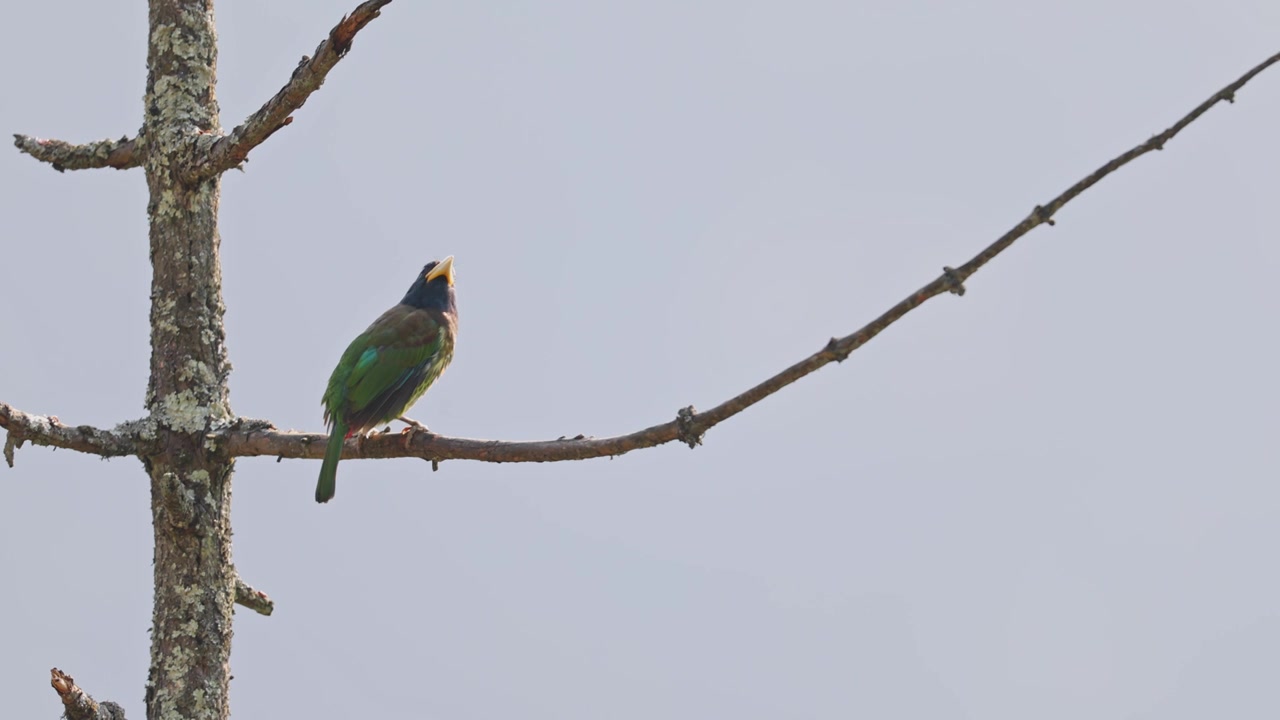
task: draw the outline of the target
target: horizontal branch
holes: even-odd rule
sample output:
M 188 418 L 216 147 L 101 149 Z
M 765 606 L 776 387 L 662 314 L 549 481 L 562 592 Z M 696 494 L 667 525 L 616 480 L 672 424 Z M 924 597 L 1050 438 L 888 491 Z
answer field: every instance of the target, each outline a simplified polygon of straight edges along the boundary
M 127 169 L 140 166 L 143 161 L 142 144 L 135 138 L 122 137 L 118 140 L 105 140 L 78 145 L 52 139 L 41 139 L 15 133 L 15 145 L 20 151 L 49 164 L 57 171 L 105 168 Z
M 621 455 L 634 450 L 665 444 L 680 437 L 677 421 L 655 426 L 628 435 L 602 439 L 584 437 L 545 441 L 516 442 L 448 437 L 425 432 L 416 432 L 411 435 L 398 433 L 376 433 L 366 438 L 350 438 L 344 446 L 343 459 L 377 459 L 416 457 L 437 462 L 452 459 L 462 459 L 492 462 L 551 462 Z M 283 432 L 272 429 L 227 430 L 211 435 L 229 455 L 242 457 L 257 456 L 298 459 L 320 459 L 324 455 L 327 435 L 315 433 Z
M 1157 150 L 1220 101 L 1234 102 L 1234 94 L 1253 77 L 1280 60 L 1280 54 L 1272 56 L 1196 107 L 1168 129 L 1109 161 L 1047 203 L 1034 209 L 1027 217 L 959 268 L 944 268 L 942 274 L 857 331 L 842 338 L 833 338 L 820 350 L 752 388 L 701 414 L 690 407 L 680 410 L 675 420 L 625 435 L 601 439 L 583 437 L 548 441 L 512 442 L 447 437 L 428 433 L 406 435 L 385 433 L 346 441 L 343 458 L 376 458 L 417 457 L 433 461 L 463 459 L 493 462 L 548 462 L 614 456 L 679 440 L 694 448 L 709 429 L 833 361 L 839 362 L 930 298 L 947 292 L 964 295 L 963 282 L 1014 242 L 1041 224 L 1054 224 L 1052 217 L 1059 209 L 1110 174 L 1148 151 Z M 230 455 L 317 459 L 324 456 L 326 435 L 284 432 L 260 426 L 227 430 L 218 434 Z
M 380 10 L 393 0 L 369 0 L 360 5 L 333 28 L 327 38 L 321 42 L 311 57 L 304 56 L 286 85 L 243 123 L 230 133 L 215 140 L 204 158 L 197 163 L 189 180 L 205 179 L 241 165 L 246 160 L 248 153 L 281 128 L 292 122 L 291 114 L 302 107 L 311 94 L 320 88 L 329 72 L 348 51 L 356 34 L 380 14 Z
M 75 684 L 74 678 L 56 668 L 51 668 L 51 684 L 64 704 L 66 720 L 126 720 L 125 712 L 121 706 L 115 703 L 106 701 L 100 703 L 96 701 Z
M 265 616 L 270 616 L 274 609 L 274 603 L 266 594 L 253 588 L 245 583 L 237 574 L 235 592 L 235 603 L 245 607 Z
M 8 431 L 3 452 L 5 460 L 11 468 L 14 463 L 14 451 L 28 441 L 35 445 L 69 449 L 105 457 L 114 457 L 138 454 L 140 446 L 141 427 L 129 430 L 104 430 L 90 426 L 69 426 L 64 424 L 55 416 L 43 416 L 29 414 L 0 401 L 0 427 Z

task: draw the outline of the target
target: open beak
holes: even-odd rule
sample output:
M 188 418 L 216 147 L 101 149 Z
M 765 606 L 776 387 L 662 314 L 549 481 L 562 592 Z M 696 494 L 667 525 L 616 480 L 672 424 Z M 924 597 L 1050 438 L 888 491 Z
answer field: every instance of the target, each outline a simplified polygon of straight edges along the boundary
M 426 276 L 427 283 L 439 277 L 445 277 L 449 285 L 453 287 L 455 278 L 453 267 L 454 256 L 448 256 L 434 267 Z

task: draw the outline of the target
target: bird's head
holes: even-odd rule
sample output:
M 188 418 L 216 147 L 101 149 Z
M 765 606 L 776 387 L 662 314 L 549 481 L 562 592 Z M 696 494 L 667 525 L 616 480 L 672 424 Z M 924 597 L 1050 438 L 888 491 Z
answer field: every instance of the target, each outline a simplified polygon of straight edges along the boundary
M 455 303 L 454 284 L 455 278 L 453 260 L 453 256 L 449 256 L 441 261 L 433 261 L 425 265 L 404 297 L 402 304 L 417 308 L 438 310 L 445 312 L 454 312 L 456 308 Z

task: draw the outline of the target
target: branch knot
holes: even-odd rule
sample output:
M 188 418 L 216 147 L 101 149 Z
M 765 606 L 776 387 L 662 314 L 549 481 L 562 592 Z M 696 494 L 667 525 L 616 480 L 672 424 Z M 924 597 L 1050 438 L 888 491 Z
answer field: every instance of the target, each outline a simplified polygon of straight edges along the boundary
M 1036 205 L 1031 214 L 1030 218 L 1035 225 L 1043 223 L 1052 227 L 1056 225 L 1050 213 L 1041 205 Z
M 946 282 L 946 290 L 958 296 L 963 296 L 966 291 L 960 273 L 955 269 L 945 265 L 942 272 Z
M 691 449 L 702 444 L 702 437 L 706 430 L 697 427 L 695 408 L 691 405 L 680 409 L 677 414 L 677 423 L 678 427 L 677 438 Z
M 832 337 L 824 348 L 824 352 L 832 353 L 836 362 L 841 363 L 851 354 L 852 350 L 841 347 L 840 338 Z

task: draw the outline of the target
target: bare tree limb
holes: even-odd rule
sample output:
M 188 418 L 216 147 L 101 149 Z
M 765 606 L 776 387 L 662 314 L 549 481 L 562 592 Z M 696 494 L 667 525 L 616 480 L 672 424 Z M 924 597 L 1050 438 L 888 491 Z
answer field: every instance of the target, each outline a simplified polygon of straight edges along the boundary
M 0 426 L 8 432 L 4 448 L 4 458 L 11 468 L 14 463 L 14 451 L 28 441 L 35 445 L 69 449 L 100 456 L 106 458 L 138 454 L 146 438 L 145 423 L 132 423 L 123 425 L 111 430 L 105 430 L 85 425 L 72 427 L 64 424 L 55 416 L 43 416 L 29 414 L 0 401 Z
M 51 684 L 60 697 L 65 707 L 65 719 L 70 720 L 126 720 L 125 712 L 121 706 L 113 702 L 106 701 L 99 703 L 77 686 L 73 678 L 57 668 L 51 668 Z
M 291 114 L 302 107 L 311 94 L 320 88 L 329 72 L 350 49 L 355 35 L 380 14 L 380 10 L 393 0 L 369 0 L 362 3 L 332 29 L 329 35 L 317 48 L 311 57 L 304 56 L 286 85 L 243 123 L 230 133 L 214 141 L 203 160 L 199 161 L 189 180 L 204 179 L 236 167 L 245 162 L 249 152 L 263 142 L 276 131 L 292 122 Z
M 424 432 L 406 435 L 385 433 L 346 441 L 343 458 L 376 458 L 417 457 L 436 462 L 453 458 L 493 462 L 555 462 L 617 455 L 678 440 L 692 447 L 700 444 L 704 432 L 833 361 L 839 362 L 925 301 L 944 292 L 964 295 L 964 281 L 1023 235 L 1042 224 L 1054 225 L 1052 216 L 1067 203 L 1116 170 L 1151 150 L 1157 150 L 1220 101 L 1234 102 L 1234 94 L 1253 77 L 1280 60 L 1280 52 L 1255 67 L 1196 107 L 1166 130 L 1113 159 L 1042 206 L 1037 206 L 1028 216 L 960 268 L 945 267 L 941 275 L 857 331 L 842 338 L 832 338 L 824 348 L 752 388 L 700 414 L 690 406 L 680 410 L 675 420 L 625 435 L 601 439 L 585 437 L 547 441 L 511 442 L 445 437 Z M 232 456 L 267 456 L 315 459 L 323 458 L 327 436 L 259 428 L 233 428 L 218 435 Z
M 350 438 L 344 447 L 343 459 L 376 459 L 414 457 L 436 462 L 453 459 L 462 459 L 492 462 L 551 462 L 621 455 L 634 450 L 661 445 L 679 438 L 679 430 L 676 420 L 627 435 L 601 439 L 579 436 L 575 439 L 517 442 L 450 437 L 420 432 L 410 435 L 398 433 L 378 433 L 365 438 Z M 273 456 L 280 458 L 321 459 L 324 454 L 327 435 L 269 430 L 229 430 L 217 434 L 221 449 L 233 456 Z
M 1142 155 L 1158 149 L 1220 101 L 1234 102 L 1235 93 L 1252 78 L 1280 60 L 1279 52 L 1258 65 L 1193 109 L 1171 127 L 1109 161 L 1028 216 L 962 266 L 944 269 L 942 274 L 857 331 L 843 338 L 833 338 L 819 351 L 748 390 L 700 414 L 691 407 L 681 409 L 674 420 L 625 435 L 600 439 L 581 436 L 570 439 L 518 442 L 446 437 L 429 433 L 379 434 L 346 442 L 344 459 L 417 457 L 433 461 L 463 459 L 493 462 L 549 462 L 613 456 L 678 440 L 694 448 L 707 430 L 829 363 L 840 361 L 925 301 L 945 292 L 964 294 L 963 282 L 1017 240 L 1041 224 L 1054 225 L 1053 214 L 1108 175 Z M 4 455 L 11 466 L 14 448 L 26 441 L 110 457 L 140 453 L 148 438 L 144 422 L 107 431 L 87 426 L 68 427 L 54 417 L 32 416 L 0 402 L 0 426 L 10 431 Z M 316 459 L 323 457 L 326 435 L 276 431 L 268 422 L 240 419 L 228 427 L 211 432 L 205 437 L 231 456 L 263 456 Z M 326 73 L 357 31 L 376 16 L 377 9 L 391 0 L 366 3 L 336 27 L 320 49 L 336 54 L 334 60 L 317 72 Z
M 270 616 L 274 609 L 274 603 L 266 594 L 253 588 L 237 575 L 235 589 L 235 603 L 245 607 L 265 616 Z
M 105 168 L 127 169 L 140 166 L 143 161 L 143 148 L 136 138 L 123 137 L 118 140 L 105 140 L 79 145 L 52 139 L 41 139 L 15 133 L 15 145 L 20 151 L 49 164 L 57 171 Z

